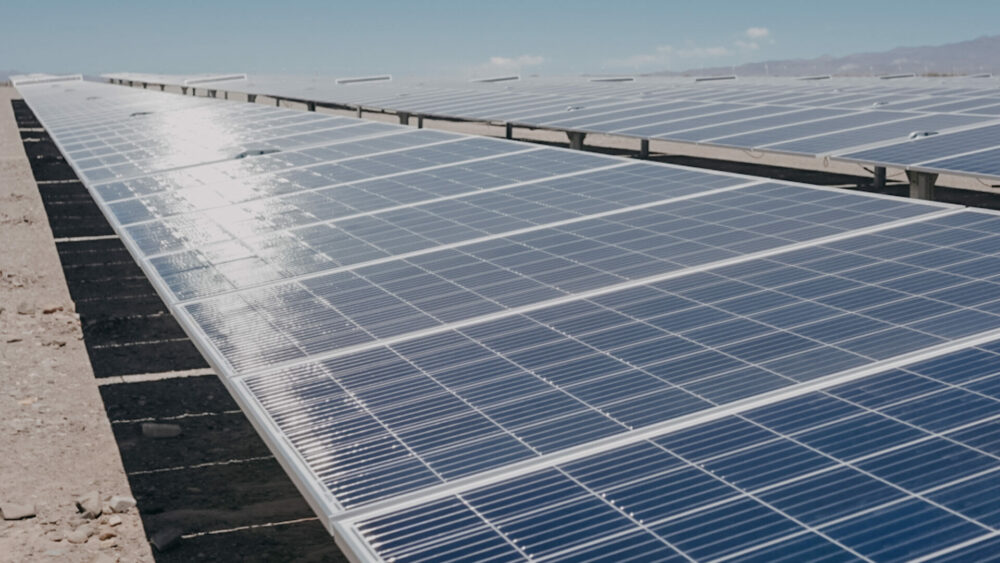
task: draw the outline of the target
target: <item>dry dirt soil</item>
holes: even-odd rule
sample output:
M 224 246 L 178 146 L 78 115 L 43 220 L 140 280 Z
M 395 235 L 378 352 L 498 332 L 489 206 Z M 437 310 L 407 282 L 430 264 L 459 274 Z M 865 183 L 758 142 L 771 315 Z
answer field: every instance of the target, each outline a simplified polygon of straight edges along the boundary
M 18 95 L 12 88 L 0 88 L 0 508 L 6 503 L 34 506 L 35 516 L 19 520 L 0 520 L 0 561 L 125 562 L 153 560 L 137 510 L 89 518 L 78 513 L 76 498 L 96 490 L 103 504 L 112 495 L 131 496 L 119 454 L 82 339 L 79 317 L 75 314 L 39 193 L 27 160 L 9 101 Z

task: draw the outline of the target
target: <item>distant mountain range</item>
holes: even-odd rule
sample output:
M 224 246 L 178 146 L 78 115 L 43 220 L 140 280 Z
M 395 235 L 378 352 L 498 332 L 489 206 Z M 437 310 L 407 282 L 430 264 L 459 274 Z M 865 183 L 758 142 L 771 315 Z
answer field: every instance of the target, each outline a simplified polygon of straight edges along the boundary
M 888 51 L 861 53 L 841 57 L 823 56 L 812 59 L 800 59 L 778 60 L 750 63 L 737 66 L 697 68 L 681 72 L 662 71 L 649 74 L 664 76 L 728 75 L 734 73 L 738 76 L 796 76 L 832 74 L 860 76 L 905 73 L 940 75 L 991 73 L 1000 73 L 1000 34 L 945 45 L 895 48 Z

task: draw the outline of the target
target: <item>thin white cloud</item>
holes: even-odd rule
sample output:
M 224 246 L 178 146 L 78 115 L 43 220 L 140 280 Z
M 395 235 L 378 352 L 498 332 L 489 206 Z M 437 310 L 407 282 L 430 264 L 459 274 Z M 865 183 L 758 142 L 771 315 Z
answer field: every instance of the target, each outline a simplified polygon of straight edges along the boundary
M 539 55 L 524 54 L 515 57 L 501 56 L 493 56 L 483 63 L 466 69 L 470 77 L 482 77 L 498 75 L 515 74 L 519 74 L 531 67 L 536 67 L 549 61 L 544 57 Z
M 515 69 L 540 65 L 545 62 L 545 58 L 537 55 L 526 55 L 528 54 L 515 57 L 494 56 L 490 58 L 487 66 L 502 70 L 511 69 Z
M 761 27 L 750 27 L 734 38 L 729 45 L 700 46 L 690 42 L 678 47 L 667 45 L 658 46 L 651 52 L 637 54 L 626 57 L 606 61 L 605 66 L 612 67 L 624 67 L 636 69 L 655 66 L 668 67 L 673 64 L 683 62 L 703 61 L 708 64 L 714 59 L 721 59 L 745 54 L 759 50 L 762 44 L 774 44 L 769 28 Z
M 653 52 L 638 54 L 623 58 L 609 61 L 609 66 L 638 67 L 669 64 L 675 61 L 705 59 L 724 57 L 731 54 L 731 50 L 724 46 L 710 46 L 706 47 L 689 44 L 682 47 L 675 47 L 671 45 L 663 45 L 656 48 Z

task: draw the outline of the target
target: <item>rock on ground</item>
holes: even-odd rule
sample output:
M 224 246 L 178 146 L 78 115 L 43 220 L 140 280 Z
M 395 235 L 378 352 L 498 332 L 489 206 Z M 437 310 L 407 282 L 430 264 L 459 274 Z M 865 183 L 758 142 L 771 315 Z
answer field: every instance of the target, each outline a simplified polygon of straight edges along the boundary
M 101 515 L 102 511 L 102 505 L 100 499 L 100 495 L 98 491 L 92 491 L 76 499 L 76 506 L 85 518 L 93 519 Z
M 137 505 L 135 498 L 126 496 L 116 495 L 111 497 L 108 504 L 113 512 L 118 513 L 126 513 Z
M 23 504 L 5 503 L 0 505 L 0 512 L 2 515 L 4 520 L 18 520 L 35 517 L 36 513 L 35 506 L 30 504 Z

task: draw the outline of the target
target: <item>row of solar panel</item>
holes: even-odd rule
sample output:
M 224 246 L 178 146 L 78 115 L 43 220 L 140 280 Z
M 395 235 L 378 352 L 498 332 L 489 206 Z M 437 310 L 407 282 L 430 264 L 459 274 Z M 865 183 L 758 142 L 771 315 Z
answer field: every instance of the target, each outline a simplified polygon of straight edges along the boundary
M 803 154 L 837 154 L 850 161 L 905 166 L 921 166 L 928 169 L 963 174 L 1000 176 L 994 156 L 1000 149 L 1000 137 L 989 126 L 963 134 L 950 143 L 910 142 L 909 135 L 915 132 L 938 132 L 991 124 L 1000 116 L 1000 101 L 995 88 L 831 88 L 799 83 L 791 92 L 760 83 L 742 84 L 735 93 L 731 85 L 694 88 L 689 84 L 658 88 L 624 83 L 600 86 L 598 93 L 572 93 L 564 88 L 557 92 L 527 83 L 510 91 L 451 86 L 431 87 L 380 83 L 348 88 L 342 86 L 312 87 L 303 93 L 281 81 L 265 80 L 259 86 L 269 94 L 339 103 L 351 103 L 401 111 L 486 120 L 500 120 L 526 125 Z M 853 149 L 879 143 L 894 143 L 885 159 L 880 151 L 858 151 Z M 983 152 L 955 158 L 959 153 Z
M 355 125 L 329 129 L 357 131 L 308 148 L 215 163 L 204 160 L 175 169 L 178 138 L 201 138 L 213 150 L 257 142 L 252 124 L 305 115 L 304 130 L 327 118 L 268 108 L 267 117 L 217 101 L 195 100 L 186 110 L 176 96 L 86 84 L 69 89 L 39 85 L 23 89 L 32 107 L 61 147 L 81 141 L 127 154 L 130 142 L 148 143 L 147 173 L 131 179 L 84 180 L 186 328 L 210 354 L 229 383 L 252 399 L 248 414 L 280 432 L 272 438 L 295 449 L 287 459 L 325 491 L 314 499 L 334 515 L 347 508 L 388 514 L 401 494 L 432 495 L 436 502 L 478 507 L 472 515 L 449 512 L 441 530 L 367 521 L 356 530 L 385 557 L 483 555 L 477 545 L 511 556 L 585 553 L 547 514 L 593 523 L 590 547 L 607 552 L 658 545 L 709 558 L 714 548 L 680 545 L 696 535 L 585 516 L 611 513 L 575 491 L 551 508 L 538 496 L 535 523 L 550 525 L 551 534 L 515 514 L 496 513 L 466 497 L 467 485 L 451 501 L 441 488 L 519 463 L 542 465 L 550 454 L 614 449 L 642 429 L 647 432 L 781 390 L 801 394 L 803 386 L 1000 330 L 1000 216 L 939 205 L 798 186 L 574 152 L 386 126 L 374 136 Z M 951 536 L 908 533 L 935 549 L 951 546 Z M 963 401 L 967 415 L 987 420 L 996 413 Z M 772 516 L 747 508 L 747 526 L 762 525 Z M 777 539 L 815 534 L 782 524 Z M 93 102 L 105 98 L 99 127 L 90 116 Z M 134 119 L 156 116 L 159 127 L 133 127 Z M 516 520 L 526 536 L 507 536 L 506 522 Z M 937 514 L 920 512 L 915 520 L 930 527 Z M 661 524 L 675 516 L 666 509 L 651 520 Z M 701 526 L 732 514 L 712 511 Z M 833 545 L 864 553 L 847 538 Z M 755 491 L 764 486 L 741 481 L 731 485 Z M 586 512 L 559 511 L 580 502 Z

